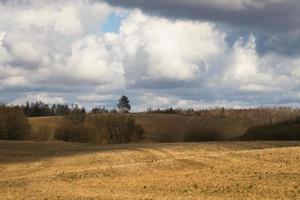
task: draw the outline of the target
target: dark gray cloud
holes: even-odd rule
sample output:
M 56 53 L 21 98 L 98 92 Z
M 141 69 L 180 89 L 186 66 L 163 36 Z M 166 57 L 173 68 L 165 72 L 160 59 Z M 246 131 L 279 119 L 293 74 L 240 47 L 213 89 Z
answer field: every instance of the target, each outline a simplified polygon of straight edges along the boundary
M 200 20 L 207 20 L 220 22 L 224 22 L 229 24 L 273 31 L 283 32 L 298 31 L 300 28 L 300 2 L 297 0 L 223 0 L 212 1 L 208 0 L 189 0 L 185 1 L 173 0 L 126 0 L 128 1 L 120 0 L 104 0 L 108 3 L 115 6 L 120 6 L 130 8 L 140 8 L 145 11 L 155 14 L 169 17 L 177 19 L 182 18 Z

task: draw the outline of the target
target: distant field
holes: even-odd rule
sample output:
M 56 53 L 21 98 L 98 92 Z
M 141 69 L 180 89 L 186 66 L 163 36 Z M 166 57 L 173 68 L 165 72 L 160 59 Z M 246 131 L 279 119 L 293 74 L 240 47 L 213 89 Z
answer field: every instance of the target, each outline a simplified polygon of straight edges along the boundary
M 32 117 L 28 119 L 31 126 L 31 134 L 30 139 L 35 140 L 53 140 L 54 138 L 55 130 L 56 128 L 62 120 L 62 118 L 60 117 Z
M 250 127 L 254 125 L 266 123 L 263 119 L 258 120 L 254 118 L 253 119 L 245 118 L 238 121 L 234 120 L 230 118 L 221 118 L 214 116 L 204 118 L 200 116 L 194 115 L 166 114 L 130 114 L 135 118 L 137 123 L 141 125 L 145 131 L 145 142 L 183 142 L 183 134 L 190 129 L 195 128 L 213 128 L 218 130 L 228 137 L 230 138 L 242 135 Z M 42 138 L 42 140 L 52 140 L 54 136 L 55 129 L 63 119 L 60 117 L 38 117 L 36 118 L 28 118 L 31 125 L 33 138 Z
M 0 199 L 132 199 L 268 199 L 300 199 L 300 142 L 229 142 L 170 144 L 141 144 L 102 146 L 83 144 L 74 144 L 54 142 L 44 142 L 40 143 L 28 142 L 16 142 L 0 141 Z

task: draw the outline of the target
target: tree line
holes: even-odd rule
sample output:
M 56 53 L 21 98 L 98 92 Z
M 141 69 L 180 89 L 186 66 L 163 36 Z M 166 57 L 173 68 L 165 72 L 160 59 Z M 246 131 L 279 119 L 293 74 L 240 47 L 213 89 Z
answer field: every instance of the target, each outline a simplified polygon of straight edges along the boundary
M 201 117 L 203 119 L 209 120 L 218 119 L 236 122 L 245 120 L 258 122 L 258 124 L 271 124 L 287 120 L 291 120 L 299 116 L 300 116 L 300 108 L 282 107 L 270 107 L 248 108 L 243 108 L 239 109 L 219 107 L 212 108 L 206 109 L 180 109 L 171 107 L 171 108 L 160 109 L 156 109 L 148 108 L 145 113 L 150 114 L 166 114 L 189 115 L 193 115 Z
M 80 107 L 76 104 L 72 104 L 71 106 L 67 104 L 47 104 L 41 101 L 37 101 L 39 102 L 28 102 L 27 101 L 25 105 L 17 106 L 12 106 L 14 107 L 18 107 L 23 110 L 24 114 L 29 117 L 55 116 L 62 116 L 70 114 L 74 112 L 78 112 L 87 113 L 85 107 Z M 109 109 L 104 106 L 98 106 L 91 109 L 88 113 L 95 114 L 116 113 L 120 112 L 122 113 L 126 113 L 130 112 L 131 108 L 129 98 L 123 95 L 119 100 L 117 104 L 118 111 L 116 108 Z
M 63 116 L 58 120 L 61 122 L 55 131 L 55 139 L 70 142 L 111 143 L 126 143 L 142 140 L 144 132 L 143 127 L 138 124 L 135 119 L 137 115 L 127 115 L 131 109 L 130 101 L 127 96 L 122 96 L 117 103 L 116 108 L 112 109 L 108 109 L 102 106 L 96 107 L 87 112 L 85 108 L 77 105 L 71 106 L 64 104 L 55 104 L 49 105 L 42 102 L 31 103 L 27 102 L 25 106 L 13 105 L 0 105 L 0 139 L 9 140 L 19 140 L 30 139 L 30 126 L 28 122 L 28 117 L 51 116 Z M 192 109 L 175 109 L 171 108 L 163 109 L 149 109 L 143 114 L 169 114 L 195 116 L 187 119 L 188 126 L 184 126 L 182 121 L 177 123 L 181 131 L 184 135 L 180 141 L 184 141 L 188 142 L 195 141 L 212 141 L 232 139 L 225 136 L 221 125 L 244 125 L 250 127 L 243 136 L 235 139 L 240 140 L 253 140 L 257 139 L 276 140 L 299 140 L 300 127 L 300 120 L 296 117 L 300 116 L 300 109 L 296 108 L 282 107 L 277 107 L 273 108 L 226 109 L 224 108 L 202 109 L 198 110 Z M 167 129 L 160 139 L 159 142 L 166 142 L 173 141 L 174 132 Z M 177 116 L 171 116 L 157 122 L 163 127 L 173 126 L 172 122 Z M 198 125 L 191 128 L 191 123 L 196 119 L 201 119 Z M 152 117 L 163 117 L 158 115 Z
M 131 110 L 129 99 L 125 96 L 122 96 L 118 102 L 117 106 L 119 111 L 115 109 L 109 110 L 103 107 L 99 107 L 93 108 L 88 114 L 83 106 L 81 109 L 78 105 L 69 107 L 68 105 L 54 104 L 50 106 L 42 102 L 31 103 L 27 102 L 25 106 L 11 105 L 12 106 L 0 105 L 0 140 L 23 140 L 30 139 L 30 125 L 27 117 L 52 116 L 63 116 L 60 123 L 55 132 L 55 139 L 70 142 L 105 143 L 111 144 L 122 143 L 136 142 L 142 139 L 144 131 L 142 127 L 136 123 L 134 117 L 125 114 Z M 97 115 L 95 114 L 105 113 L 107 115 Z

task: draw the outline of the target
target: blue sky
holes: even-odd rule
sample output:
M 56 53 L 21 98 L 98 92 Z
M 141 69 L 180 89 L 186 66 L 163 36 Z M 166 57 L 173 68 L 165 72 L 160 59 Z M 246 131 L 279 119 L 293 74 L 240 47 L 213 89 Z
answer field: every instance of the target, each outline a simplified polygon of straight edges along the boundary
M 115 14 L 117 13 L 113 13 L 109 14 L 108 18 L 104 24 L 102 26 L 101 24 L 101 29 L 103 32 L 107 32 L 118 33 L 119 29 L 119 28 L 121 24 L 122 19 L 124 19 L 124 17 L 120 17 L 122 16 Z

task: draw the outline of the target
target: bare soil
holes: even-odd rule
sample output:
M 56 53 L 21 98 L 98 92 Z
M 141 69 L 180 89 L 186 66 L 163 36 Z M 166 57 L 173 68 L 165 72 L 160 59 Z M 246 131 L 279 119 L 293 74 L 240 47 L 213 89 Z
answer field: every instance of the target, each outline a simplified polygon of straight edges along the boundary
M 172 200 L 181 199 L 300 199 L 300 142 L 224 142 L 202 143 L 170 144 L 140 144 L 101 146 L 102 145 L 74 144 L 55 142 L 16 142 L 0 141 L 0 199 L 168 199 Z

